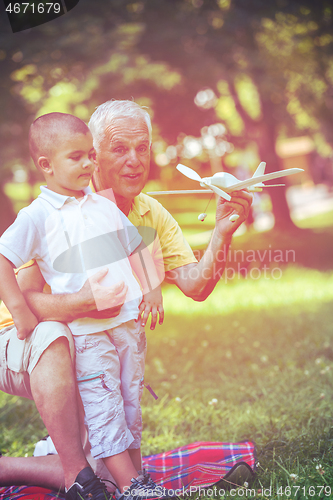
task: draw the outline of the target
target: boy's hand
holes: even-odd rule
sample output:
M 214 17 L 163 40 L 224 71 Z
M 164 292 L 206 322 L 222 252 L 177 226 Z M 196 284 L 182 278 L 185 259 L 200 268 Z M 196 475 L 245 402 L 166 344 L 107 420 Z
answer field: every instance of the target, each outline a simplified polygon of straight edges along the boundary
M 137 321 L 141 320 L 141 325 L 144 326 L 146 325 L 150 312 L 151 314 L 151 320 L 150 329 L 154 331 L 157 321 L 157 314 L 159 314 L 159 324 L 162 325 L 164 318 L 163 300 L 162 298 L 161 287 L 158 287 L 144 295 L 141 303 L 139 307 L 139 316 Z
M 35 329 L 38 324 L 38 321 L 35 315 L 31 311 L 27 306 L 18 314 L 13 317 L 14 323 L 17 330 L 17 335 L 18 339 L 23 340 Z

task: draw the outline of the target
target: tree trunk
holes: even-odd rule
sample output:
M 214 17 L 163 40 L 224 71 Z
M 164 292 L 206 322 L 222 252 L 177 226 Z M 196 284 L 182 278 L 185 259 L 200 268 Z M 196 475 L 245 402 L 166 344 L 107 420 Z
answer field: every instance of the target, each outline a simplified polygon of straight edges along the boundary
M 263 113 L 264 117 L 262 123 L 260 131 L 260 138 L 258 142 L 260 160 L 267 162 L 265 174 L 266 173 L 277 171 L 281 169 L 280 162 L 275 150 L 276 136 L 276 125 L 272 116 L 274 112 L 273 106 L 269 103 L 265 103 L 263 106 Z M 290 212 L 286 197 L 286 187 L 278 187 L 276 188 L 269 188 L 269 194 L 271 198 L 274 218 L 275 218 L 275 223 L 274 228 L 280 230 L 296 230 L 297 228 L 294 224 L 290 216 Z M 283 183 L 285 178 L 282 178 L 277 180 Z
M 3 191 L 3 187 L 1 185 L 0 188 L 0 211 L 1 215 L 0 224 L 0 236 L 14 221 L 16 216 L 11 202 L 9 198 L 7 197 Z

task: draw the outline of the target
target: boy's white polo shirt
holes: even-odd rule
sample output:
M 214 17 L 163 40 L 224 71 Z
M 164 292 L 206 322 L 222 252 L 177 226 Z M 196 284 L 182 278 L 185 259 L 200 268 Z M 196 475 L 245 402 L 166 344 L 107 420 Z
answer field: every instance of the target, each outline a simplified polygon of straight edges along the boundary
M 42 186 L 40 196 L 28 206 L 20 211 L 16 220 L 5 232 L 0 239 L 0 252 L 17 267 L 32 259 L 36 259 L 45 280 L 50 286 L 53 293 L 70 293 L 79 291 L 90 276 L 107 267 L 110 271 L 100 283 L 106 287 L 123 280 L 128 287 L 126 301 L 117 317 L 103 320 L 96 320 L 92 318 L 80 318 L 68 324 L 74 335 L 82 335 L 116 327 L 120 324 L 138 317 L 138 306 L 141 301 L 142 296 L 139 284 L 133 275 L 131 267 L 127 258 L 140 244 L 142 240 L 137 230 L 117 207 L 108 199 L 92 192 L 89 187 L 84 190 L 85 197 L 78 199 L 58 194 Z

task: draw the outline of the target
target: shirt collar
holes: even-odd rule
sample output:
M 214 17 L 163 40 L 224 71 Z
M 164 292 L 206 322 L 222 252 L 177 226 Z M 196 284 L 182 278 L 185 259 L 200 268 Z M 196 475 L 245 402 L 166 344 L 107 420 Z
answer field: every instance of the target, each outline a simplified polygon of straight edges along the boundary
M 145 194 L 141 193 L 139 195 L 134 198 L 130 211 L 131 213 L 132 211 L 134 215 L 138 217 L 143 217 L 146 213 L 150 211 L 150 207 L 149 206 L 145 200 L 144 195 Z
M 132 214 L 139 219 L 139 218 L 143 217 L 146 213 L 150 211 L 150 207 L 146 202 L 144 193 L 140 193 L 139 195 L 135 197 L 132 203 L 130 210 L 130 214 Z M 93 192 L 95 192 L 95 188 L 92 181 L 91 180 L 90 187 L 92 188 Z
M 69 196 L 60 194 L 55 192 L 51 190 L 45 186 L 40 186 L 41 193 L 38 197 L 47 201 L 56 209 L 60 209 L 66 202 L 71 201 L 76 201 L 76 198 Z M 97 196 L 93 192 L 89 186 L 83 189 L 84 195 L 91 195 L 93 199 Z

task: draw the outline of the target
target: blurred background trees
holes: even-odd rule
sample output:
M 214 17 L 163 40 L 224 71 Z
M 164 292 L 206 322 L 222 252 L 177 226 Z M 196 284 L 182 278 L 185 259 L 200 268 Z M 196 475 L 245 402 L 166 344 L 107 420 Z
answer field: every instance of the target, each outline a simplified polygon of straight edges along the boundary
M 333 137 L 333 48 L 332 7 L 329 1 L 292 0 L 102 0 L 81 0 L 77 7 L 64 16 L 44 25 L 12 35 L 4 10 L 0 17 L 1 111 L 0 177 L 2 184 L 13 176 L 27 176 L 32 186 L 37 175 L 28 155 L 27 136 L 30 123 L 37 116 L 50 111 L 70 112 L 87 121 L 97 105 L 109 99 L 131 99 L 148 106 L 153 119 L 154 131 L 151 176 L 170 188 L 176 176 L 175 166 L 179 160 L 197 169 L 204 175 L 222 168 L 237 173 L 236 166 L 252 172 L 260 160 L 267 162 L 267 172 L 282 168 L 275 144 L 281 139 L 306 135 L 312 138 L 315 150 L 322 157 L 331 158 Z M 284 190 L 271 188 L 270 192 L 276 228 L 293 228 Z

